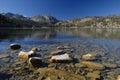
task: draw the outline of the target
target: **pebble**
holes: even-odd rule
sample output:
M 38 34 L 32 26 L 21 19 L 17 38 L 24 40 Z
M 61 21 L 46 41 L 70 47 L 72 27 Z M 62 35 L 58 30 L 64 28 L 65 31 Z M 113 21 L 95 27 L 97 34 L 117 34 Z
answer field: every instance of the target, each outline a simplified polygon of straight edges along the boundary
M 82 56 L 82 59 L 87 60 L 95 60 L 96 59 L 94 55 L 90 54 L 86 54 Z

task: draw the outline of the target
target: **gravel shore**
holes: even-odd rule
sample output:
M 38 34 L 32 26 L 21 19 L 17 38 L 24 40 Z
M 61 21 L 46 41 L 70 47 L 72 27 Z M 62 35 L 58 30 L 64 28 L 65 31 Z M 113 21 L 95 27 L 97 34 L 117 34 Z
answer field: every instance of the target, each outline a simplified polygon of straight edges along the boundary
M 77 39 L 75 40 L 56 40 L 56 44 L 51 44 L 33 45 L 27 45 L 21 44 L 22 48 L 19 50 L 15 51 L 11 51 L 9 45 L 6 45 L 0 46 L 0 80 L 117 80 L 117 79 L 120 74 L 120 54 L 119 56 L 120 50 L 120 46 L 109 44 L 109 41 L 107 44 L 101 43 L 99 44 L 94 41 L 86 41 Z M 28 62 L 27 60 L 22 60 L 18 58 L 18 54 L 21 50 L 26 51 L 28 51 L 32 49 L 33 48 L 37 48 L 38 50 L 36 53 L 38 56 L 39 54 L 42 59 L 43 57 L 43 62 L 47 63 L 47 65 L 43 67 L 32 69 L 29 67 Z M 50 53 L 53 51 L 57 50 L 58 48 L 62 48 L 62 50 L 70 55 L 73 59 L 73 61 L 68 63 L 53 63 L 49 62 L 50 57 L 51 57 Z M 82 59 L 82 56 L 89 53 L 96 55 L 96 59 L 94 60 L 86 60 Z M 104 66 L 99 68 L 97 65 Z M 92 68 L 90 67 L 91 65 L 92 63 Z M 65 47 L 66 45 L 66 49 Z M 93 68 L 94 66 L 94 70 Z M 4 54 L 6 55 L 3 55 Z

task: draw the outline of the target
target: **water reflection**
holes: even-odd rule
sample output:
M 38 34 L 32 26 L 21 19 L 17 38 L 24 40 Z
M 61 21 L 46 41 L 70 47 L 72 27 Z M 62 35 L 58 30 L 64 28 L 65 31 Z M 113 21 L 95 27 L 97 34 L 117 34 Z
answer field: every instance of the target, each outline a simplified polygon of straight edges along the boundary
M 119 35 L 120 31 L 119 27 L 118 29 L 110 28 L 104 29 L 96 28 L 98 29 L 92 28 L 67 28 L 69 27 L 65 28 L 67 27 L 62 28 L 58 27 L 60 28 L 50 28 L 36 29 L 32 30 L 34 29 L 1 29 L 0 32 L 0 41 L 1 43 L 12 42 L 20 42 L 20 41 L 25 43 L 29 43 L 27 44 L 31 43 L 35 44 L 40 43 L 44 43 L 44 41 L 49 41 L 54 40 L 51 42 L 47 42 L 50 43 L 57 43 L 53 41 L 55 40 L 53 39 L 68 39 L 79 38 L 81 37 L 91 39 L 96 38 L 100 39 L 98 38 L 103 38 L 111 40 L 113 39 L 118 40 L 120 40 L 120 36 Z
M 100 38 L 113 39 L 120 40 L 120 35 L 119 37 L 120 31 L 120 29 L 119 28 L 115 29 L 117 28 L 104 28 L 106 29 L 100 28 L 66 28 L 62 29 L 58 28 L 57 31 L 58 34 L 67 35 L 65 34 L 70 35 L 78 37 L 92 38 Z

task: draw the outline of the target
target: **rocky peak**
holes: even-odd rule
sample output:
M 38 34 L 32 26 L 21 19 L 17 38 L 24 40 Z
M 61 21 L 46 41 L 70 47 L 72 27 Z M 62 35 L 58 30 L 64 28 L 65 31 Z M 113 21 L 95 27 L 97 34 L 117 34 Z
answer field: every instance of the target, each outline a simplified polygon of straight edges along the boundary
M 31 17 L 31 21 L 32 20 L 36 22 L 48 23 L 51 24 L 52 23 L 53 24 L 59 21 L 55 18 L 56 17 L 46 15 L 44 16 L 39 15 L 37 16 Z
M 23 20 L 28 20 L 28 18 L 23 16 L 23 15 L 11 13 L 9 12 L 7 13 L 3 13 L 1 14 L 7 17 L 16 19 Z

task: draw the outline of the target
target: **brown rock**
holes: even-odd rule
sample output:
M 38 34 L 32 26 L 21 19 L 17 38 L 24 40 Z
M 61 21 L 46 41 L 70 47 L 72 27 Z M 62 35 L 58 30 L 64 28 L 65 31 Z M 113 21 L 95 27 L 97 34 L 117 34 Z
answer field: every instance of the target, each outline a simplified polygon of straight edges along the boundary
M 120 75 L 118 75 L 117 78 L 117 80 L 120 80 Z
M 10 56 L 11 55 L 5 54 L 0 54 L 0 58 L 9 58 Z
M 63 50 L 56 50 L 54 51 L 53 51 L 49 54 L 54 55 L 58 55 L 63 54 Z
M 100 75 L 95 73 L 89 73 L 85 76 L 93 80 L 95 80 L 100 79 Z
M 105 68 L 103 64 L 92 62 L 88 61 L 84 61 L 80 63 L 86 66 L 91 69 L 96 70 L 101 70 Z
M 75 67 L 80 68 L 86 67 L 86 66 L 80 63 L 76 63 L 75 66 Z
M 82 56 L 82 59 L 87 60 L 95 60 L 96 58 L 94 55 L 90 54 L 86 54 Z
M 70 47 L 66 45 L 64 46 L 58 46 L 57 49 L 70 49 Z
M 38 51 L 38 48 L 34 47 L 33 49 L 32 47 L 32 51 Z
M 116 68 L 118 66 L 116 64 L 108 63 L 104 63 L 102 64 L 106 67 L 112 68 Z

